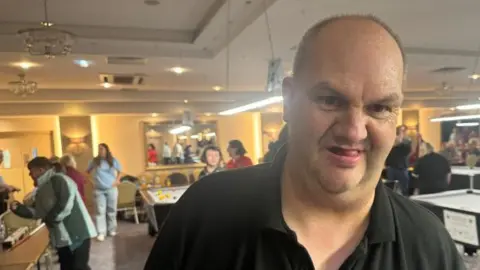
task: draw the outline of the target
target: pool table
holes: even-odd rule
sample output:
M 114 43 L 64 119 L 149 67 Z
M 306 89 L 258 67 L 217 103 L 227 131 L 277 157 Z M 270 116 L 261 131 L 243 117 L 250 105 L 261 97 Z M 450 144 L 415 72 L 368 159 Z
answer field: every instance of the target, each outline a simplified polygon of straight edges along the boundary
M 414 196 L 409 197 L 413 200 L 433 212 L 444 224 L 455 242 L 463 247 L 463 251 L 469 254 L 474 254 L 480 247 L 478 229 L 480 226 L 480 190 L 464 189 L 466 190 L 459 190 L 449 191 L 433 194 Z
M 158 232 L 166 218 L 170 210 L 171 206 L 175 204 L 188 188 L 190 186 L 180 186 L 178 187 L 173 187 L 151 188 L 146 189 L 139 191 L 143 199 L 145 208 L 148 218 L 148 232 L 152 237 Z
M 475 166 L 472 170 L 466 166 L 451 166 L 451 181 L 449 187 L 450 190 L 469 189 L 480 189 L 480 168 Z

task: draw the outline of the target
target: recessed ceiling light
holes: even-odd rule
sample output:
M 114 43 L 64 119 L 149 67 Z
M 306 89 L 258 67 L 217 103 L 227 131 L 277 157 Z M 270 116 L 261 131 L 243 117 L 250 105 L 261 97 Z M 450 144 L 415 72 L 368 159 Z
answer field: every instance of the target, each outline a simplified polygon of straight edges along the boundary
M 220 91 L 223 90 L 223 87 L 219 86 L 213 86 L 212 89 L 216 91 Z
M 476 80 L 480 78 L 480 75 L 478 74 L 473 74 L 468 77 L 471 79 Z
M 74 63 L 79 66 L 83 68 L 88 68 L 92 63 L 93 62 L 86 60 L 82 60 L 83 59 L 79 60 L 75 60 Z
M 13 63 L 10 65 L 13 66 L 18 67 L 22 69 L 27 70 L 32 67 L 35 67 L 40 66 L 36 63 L 24 61 L 23 62 L 19 62 Z
M 188 103 L 188 100 L 186 99 L 185 98 L 184 103 Z
M 156 113 L 152 113 L 151 116 L 153 117 L 157 117 L 159 115 Z
M 178 75 L 180 75 L 188 71 L 187 69 L 179 66 L 175 66 L 177 67 L 173 67 L 167 70 L 171 72 L 172 72 Z
M 46 21 L 42 21 L 40 24 L 45 27 L 50 27 L 54 25 L 54 23 Z
M 112 87 L 113 85 L 113 84 L 106 82 L 102 84 L 103 87 L 107 89 Z

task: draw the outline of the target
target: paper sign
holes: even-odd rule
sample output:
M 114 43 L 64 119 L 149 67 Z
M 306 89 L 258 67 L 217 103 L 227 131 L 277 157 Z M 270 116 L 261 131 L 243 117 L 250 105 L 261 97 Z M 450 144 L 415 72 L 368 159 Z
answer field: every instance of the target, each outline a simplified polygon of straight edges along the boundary
M 479 245 L 477 227 L 476 217 L 473 215 L 465 214 L 447 210 L 444 210 L 444 223 L 447 230 L 450 234 L 453 240 L 472 245 L 477 246 Z
M 281 90 L 284 76 L 281 59 L 277 58 L 278 59 L 273 59 L 269 61 L 266 91 L 269 92 L 273 92 L 277 90 Z

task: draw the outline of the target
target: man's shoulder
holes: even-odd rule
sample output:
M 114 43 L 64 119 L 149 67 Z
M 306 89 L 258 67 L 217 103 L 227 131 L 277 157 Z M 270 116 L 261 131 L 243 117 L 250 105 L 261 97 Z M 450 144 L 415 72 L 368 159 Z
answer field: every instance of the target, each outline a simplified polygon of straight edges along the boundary
M 424 249 L 424 253 L 429 253 L 428 250 L 435 251 L 451 248 L 452 240 L 448 232 L 439 217 L 438 217 L 426 208 L 411 200 L 401 195 L 391 192 L 390 195 L 393 210 L 395 215 L 397 230 L 397 237 L 401 237 L 404 243 L 414 248 Z
M 222 171 L 205 176 L 190 186 L 178 202 L 182 209 L 195 207 L 197 211 L 203 209 L 210 212 L 213 207 L 217 208 L 220 204 L 222 209 L 229 209 L 233 207 L 232 213 L 238 212 L 243 208 L 248 208 L 256 202 L 262 192 L 265 188 L 270 180 L 268 176 L 270 164 L 262 164 L 245 168 Z

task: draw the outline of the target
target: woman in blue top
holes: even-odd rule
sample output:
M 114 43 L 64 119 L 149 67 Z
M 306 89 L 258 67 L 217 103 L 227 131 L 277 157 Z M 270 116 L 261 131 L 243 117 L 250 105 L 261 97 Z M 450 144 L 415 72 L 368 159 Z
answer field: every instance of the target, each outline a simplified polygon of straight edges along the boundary
M 96 240 L 103 241 L 107 232 L 109 236 L 115 236 L 116 234 L 117 223 L 116 218 L 118 193 L 117 186 L 120 182 L 119 180 L 121 176 L 121 167 L 119 163 L 112 155 L 109 148 L 104 142 L 98 145 L 98 155 L 89 163 L 88 172 L 92 177 L 95 184 L 94 196 L 96 204 L 96 214 L 95 218 L 98 235 Z

